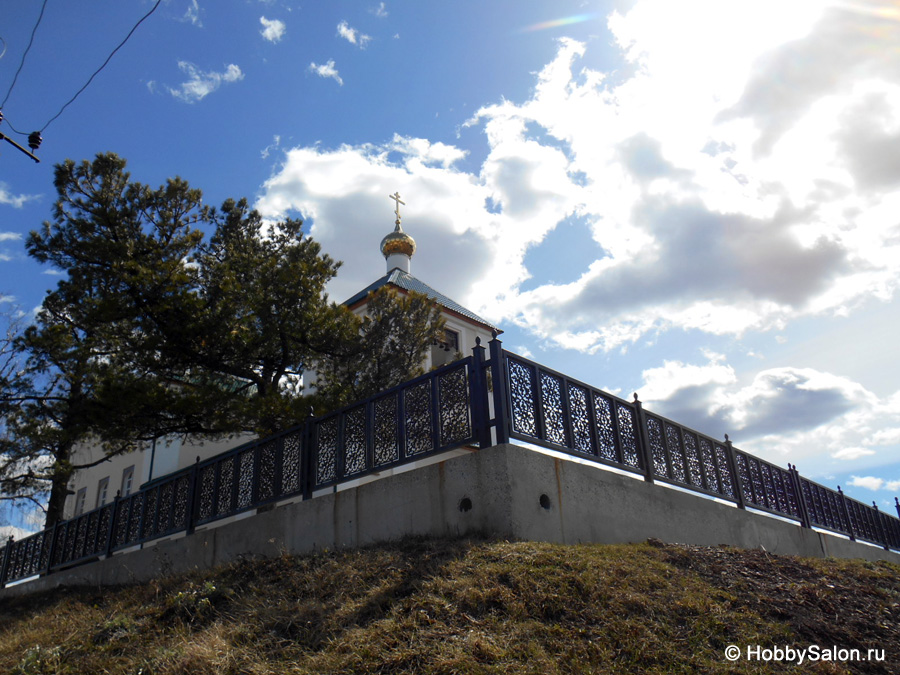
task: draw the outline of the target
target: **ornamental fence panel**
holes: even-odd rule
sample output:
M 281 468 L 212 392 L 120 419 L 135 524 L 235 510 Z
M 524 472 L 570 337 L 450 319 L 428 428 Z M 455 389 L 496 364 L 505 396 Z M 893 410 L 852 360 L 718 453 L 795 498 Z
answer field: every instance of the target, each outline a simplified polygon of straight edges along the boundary
M 281 500 L 303 494 L 305 473 L 302 461 L 302 455 L 306 425 L 300 425 L 285 432 L 243 445 L 197 464 L 195 471 L 196 490 L 191 521 L 195 525 L 200 525 L 231 516 Z
M 0 585 L 78 565 L 179 533 L 284 500 L 313 498 L 314 493 L 464 446 L 483 448 L 515 439 L 637 475 L 649 482 L 659 482 L 812 527 L 900 551 L 900 519 L 801 476 L 791 464 L 785 469 L 733 447 L 727 436 L 723 442 L 644 409 L 636 394 L 630 402 L 503 349 L 499 339 L 491 340 L 489 359 L 479 341 L 472 355 L 350 406 L 306 422 L 278 434 L 254 441 L 150 482 L 136 492 L 17 541 L 11 538 L 0 550 Z
M 316 490 L 385 470 L 457 447 L 474 444 L 476 440 L 471 390 L 475 367 L 473 358 L 469 357 L 440 368 L 424 377 L 416 379 L 360 403 L 315 420 L 311 426 L 312 488 Z
M 510 401 L 510 437 L 636 473 L 650 480 L 659 480 L 736 503 L 734 471 L 725 444 L 657 415 L 645 412 L 637 399 L 631 402 L 585 384 L 510 352 L 504 352 Z
M 892 549 L 900 549 L 900 520 L 879 510 L 875 504 L 869 506 L 844 495 L 840 488 L 836 491 L 805 478 L 800 477 L 801 489 L 812 526 L 846 535 L 851 538 L 885 546 Z
M 735 485 L 737 481 L 729 444 L 714 439 L 668 419 L 641 409 L 641 417 L 646 429 L 650 470 L 653 481 L 660 481 L 736 503 L 739 498 Z
M 634 404 L 581 383 L 509 352 L 504 352 L 509 402 L 509 437 L 583 457 L 638 473 L 644 473 L 645 467 L 640 457 L 638 414 Z
M 784 469 L 740 450 L 734 449 L 734 458 L 744 504 L 758 510 L 766 511 L 782 517 L 803 521 L 803 515 L 796 477 L 791 469 Z

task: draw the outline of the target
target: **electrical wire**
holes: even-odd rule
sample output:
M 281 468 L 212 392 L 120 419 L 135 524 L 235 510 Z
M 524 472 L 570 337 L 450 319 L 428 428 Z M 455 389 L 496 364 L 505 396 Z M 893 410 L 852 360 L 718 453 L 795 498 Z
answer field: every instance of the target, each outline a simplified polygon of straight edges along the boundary
M 24 65 L 26 57 L 33 43 L 36 32 L 41 22 L 48 0 L 44 0 L 38 18 L 32 31 L 29 42 L 22 56 L 20 63 L 7 93 L 0 106 L 0 110 L 5 105 L 17 81 L 19 75 Z M 4 44 L 4 53 L 5 51 L 5 42 Z
M 24 136 L 25 136 L 29 135 L 25 132 L 22 132 L 18 130 L 10 123 L 8 119 L 7 120 L 4 115 L 2 121 L 6 123 L 14 133 Z
M 125 44 L 140 25 L 145 20 L 156 11 L 163 0 L 157 0 L 153 8 L 138 21 L 132 28 L 126 36 L 112 51 L 101 66 L 93 73 L 87 81 L 61 108 L 40 130 L 42 132 L 54 121 L 59 117 L 62 113 L 91 83 L 96 75 L 100 73 L 107 65 L 118 50 Z

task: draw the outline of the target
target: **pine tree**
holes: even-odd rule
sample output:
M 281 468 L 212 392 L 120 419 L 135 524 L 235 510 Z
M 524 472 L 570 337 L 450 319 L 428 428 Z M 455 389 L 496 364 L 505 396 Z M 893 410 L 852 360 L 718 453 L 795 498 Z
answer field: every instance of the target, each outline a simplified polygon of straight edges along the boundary
M 297 423 L 314 403 L 319 411 L 389 387 L 418 374 L 425 351 L 440 333 L 439 311 L 424 297 L 379 293 L 370 303 L 371 317 L 362 319 L 329 300 L 324 288 L 341 267 L 304 233 L 299 219 L 269 224 L 243 200 L 227 200 L 219 210 L 203 205 L 201 192 L 177 177 L 156 189 L 131 180 L 124 160 L 111 153 L 77 165 L 70 160 L 55 167 L 57 197 L 52 220 L 29 236 L 25 247 L 34 259 L 57 267 L 65 276 L 45 299 L 36 321 L 14 343 L 27 364 L 27 388 L 18 382 L 19 405 L 3 412 L 9 446 L 0 463 L 0 484 L 4 493 L 49 491 L 48 525 L 61 517 L 68 481 L 76 469 L 79 444 L 99 445 L 107 455 L 133 450 L 142 442 L 168 434 L 215 436 L 239 432 L 266 435 Z M 320 372 L 320 395 L 310 401 L 300 396 L 301 378 L 312 367 Z M 13 393 L 13 386 L 0 382 L 4 395 Z
M 443 336 L 444 323 L 440 315 L 440 308 L 424 295 L 416 293 L 401 294 L 388 287 L 383 287 L 370 294 L 366 307 L 367 315 L 357 319 L 357 325 L 352 337 L 344 342 L 340 353 L 330 355 L 319 363 L 319 380 L 317 384 L 317 399 L 319 410 L 333 409 L 369 397 L 423 373 L 423 361 L 428 348 Z

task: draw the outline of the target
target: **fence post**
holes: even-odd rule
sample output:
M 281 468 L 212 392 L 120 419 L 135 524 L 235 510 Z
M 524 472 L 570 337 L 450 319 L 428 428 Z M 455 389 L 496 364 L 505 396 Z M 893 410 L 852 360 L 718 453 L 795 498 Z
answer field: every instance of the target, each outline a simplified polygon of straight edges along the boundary
M 885 550 L 890 550 L 888 538 L 882 518 L 882 515 L 875 501 L 873 501 L 872 505 L 875 511 L 875 518 L 880 539 L 880 542 Z
M 797 496 L 798 508 L 800 512 L 801 526 L 805 528 L 811 528 L 811 523 L 804 494 L 802 488 L 800 477 L 795 465 L 789 463 L 788 468 L 794 485 L 794 489 Z
M 746 509 L 743 492 L 743 484 L 741 476 L 737 469 L 737 463 L 735 458 L 733 445 L 729 438 L 728 434 L 725 434 L 725 441 L 724 445 L 728 462 L 729 468 L 734 478 L 734 486 L 737 505 L 738 509 Z
M 852 521 L 850 517 L 849 508 L 846 501 L 846 498 L 842 490 L 840 485 L 838 485 L 837 490 L 840 497 L 842 512 L 846 521 L 849 535 L 851 541 L 856 541 L 855 532 Z
M 497 338 L 498 332 L 494 330 L 492 339 L 489 344 L 492 376 L 496 433 L 497 445 L 509 443 L 509 394 L 507 386 L 507 376 L 502 351 L 502 342 Z
M 2 567 L 0 567 L 0 588 L 5 587 L 8 571 L 14 537 L 10 534 L 4 552 Z
M 637 391 L 633 395 L 637 419 L 637 435 L 638 453 L 641 461 L 644 465 L 644 480 L 653 484 L 654 465 L 650 450 L 646 420 L 641 401 L 639 400 Z
M 105 553 L 105 557 L 111 557 L 114 546 L 114 542 L 116 527 L 116 523 L 118 511 L 118 505 L 121 498 L 121 490 L 118 489 L 112 503 L 112 509 L 107 528 L 107 535 Z
M 301 448 L 300 452 L 302 497 L 304 501 L 312 498 L 312 492 L 315 481 L 313 473 L 314 469 L 313 453 L 314 445 L 314 414 L 312 406 L 310 406 L 308 415 L 303 427 L 301 434 Z
M 251 482 L 251 494 L 249 507 L 253 507 L 257 506 L 260 500 L 259 494 L 261 482 L 260 474 L 262 459 L 262 451 L 263 443 L 258 441 L 252 449 L 253 454 L 252 461 L 253 480 Z M 216 474 L 220 482 L 221 467 L 217 465 Z
M 470 381 L 470 397 L 472 404 L 472 412 L 475 438 L 479 445 L 480 450 L 490 446 L 491 437 L 489 424 L 488 393 L 485 372 L 485 348 L 481 344 L 481 338 L 476 336 L 476 346 L 472 349 L 473 357 L 472 375 Z
M 199 508 L 199 501 L 198 497 L 199 491 L 199 467 L 200 457 L 198 455 L 192 468 L 190 480 L 190 484 L 186 511 L 187 515 L 186 532 L 186 536 L 192 535 L 195 530 L 195 525 Z

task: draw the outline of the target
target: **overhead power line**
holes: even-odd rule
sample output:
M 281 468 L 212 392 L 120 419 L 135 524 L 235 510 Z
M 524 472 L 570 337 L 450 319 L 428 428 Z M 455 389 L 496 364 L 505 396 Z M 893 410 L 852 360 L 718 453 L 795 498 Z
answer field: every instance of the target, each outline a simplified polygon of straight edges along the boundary
M 28 136 L 29 147 L 33 150 L 37 149 L 42 141 L 41 133 L 64 112 L 67 107 L 76 100 L 81 93 L 85 91 L 94 79 L 108 64 L 121 47 L 128 41 L 140 25 L 155 12 L 163 0 L 157 0 L 153 7 L 137 21 L 125 37 L 110 53 L 98 69 L 94 71 L 85 83 L 43 126 L 40 130 L 27 134 L 18 130 L 7 121 L 13 132 L 23 136 Z M 31 38 L 21 60 L 12 83 L 3 101 L 0 105 L 0 124 L 3 120 L 2 109 L 9 97 L 15 85 L 24 64 L 27 55 L 32 45 L 36 31 L 42 19 L 47 0 L 44 0 L 39 17 L 32 31 Z M 0 132 L 0 140 L 4 140 L 11 144 L 36 161 L 40 161 L 37 157 L 7 136 Z M 4 41 L 3 45 L 4 51 L 6 46 Z
M 12 82 L 4 98 L 2 103 L 0 103 L 0 110 L 5 105 L 17 81 L 19 75 L 24 65 L 26 57 L 30 50 L 33 43 L 35 34 L 42 20 L 47 3 L 47 0 L 44 0 L 37 20 L 32 30 L 29 42 L 23 54 Z M 5 51 L 5 43 L 4 45 L 4 53 Z
M 162 2 L 162 0 L 158 0 L 155 4 L 132 28 L 126 36 L 112 51 L 101 66 L 93 73 L 87 81 L 61 108 L 40 130 L 42 132 L 54 121 L 59 117 L 62 113 L 91 83 L 97 74 L 103 70 L 115 54 L 130 38 L 143 21 L 153 14 Z
M 36 162 L 39 163 L 40 159 L 35 155 L 24 148 L 11 138 L 0 131 L 0 141 L 6 141 L 31 158 Z M 29 145 L 32 150 L 37 150 L 42 140 L 40 133 L 36 131 L 29 134 Z M 3 116 L 0 110 L 0 122 L 2 122 Z

